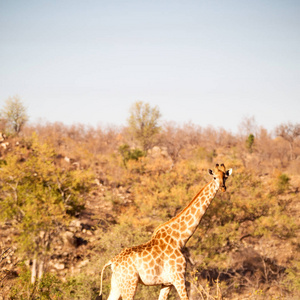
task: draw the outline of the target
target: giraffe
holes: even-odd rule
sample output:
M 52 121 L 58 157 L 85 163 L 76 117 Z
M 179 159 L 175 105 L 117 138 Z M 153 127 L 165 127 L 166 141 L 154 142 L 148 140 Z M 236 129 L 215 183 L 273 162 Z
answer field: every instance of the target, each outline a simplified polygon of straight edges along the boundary
M 138 283 L 146 285 L 162 285 L 158 300 L 166 300 L 173 285 L 179 295 L 181 300 L 188 300 L 185 282 L 186 261 L 184 256 L 181 251 L 184 246 L 193 234 L 198 226 L 209 205 L 214 198 L 220 187 L 223 192 L 226 192 L 225 180 L 232 174 L 232 169 L 226 170 L 224 164 L 217 164 L 214 170 L 209 169 L 209 174 L 213 176 L 212 180 L 202 188 L 190 203 L 176 216 L 156 228 L 150 240 L 144 244 L 125 249 L 105 264 L 102 269 L 101 274 L 101 282 L 100 293 L 95 300 L 102 300 L 102 288 L 103 274 L 106 267 L 111 265 L 112 270 L 111 289 L 108 300 L 117 300 L 121 298 L 124 300 L 132 300 L 135 295 Z

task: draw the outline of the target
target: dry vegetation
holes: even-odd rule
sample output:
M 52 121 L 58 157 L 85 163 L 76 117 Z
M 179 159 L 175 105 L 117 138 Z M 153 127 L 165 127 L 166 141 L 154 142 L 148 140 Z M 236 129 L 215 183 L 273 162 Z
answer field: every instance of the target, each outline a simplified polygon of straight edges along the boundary
M 188 260 L 187 283 L 190 299 L 299 299 L 300 291 L 299 219 L 300 213 L 300 140 L 293 124 L 281 125 L 273 132 L 251 126 L 251 122 L 243 122 L 240 133 L 236 135 L 222 129 L 204 128 L 191 124 L 180 126 L 174 123 L 165 124 L 147 149 L 139 150 L 137 142 L 126 128 L 94 128 L 81 125 L 68 126 L 58 123 L 24 127 L 20 135 L 5 137 L 6 147 L 1 147 L 0 174 L 0 269 L 0 299 L 93 299 L 97 294 L 100 280 L 99 271 L 105 262 L 124 247 L 136 245 L 148 240 L 155 227 L 177 214 L 210 178 L 205 171 L 219 161 L 234 170 L 227 184 L 227 192 L 218 194 L 193 237 L 189 241 L 184 251 Z M 157 299 L 159 287 L 140 287 L 136 299 Z M 104 296 L 109 295 L 110 271 L 105 271 Z M 179 299 L 174 290 L 168 299 Z

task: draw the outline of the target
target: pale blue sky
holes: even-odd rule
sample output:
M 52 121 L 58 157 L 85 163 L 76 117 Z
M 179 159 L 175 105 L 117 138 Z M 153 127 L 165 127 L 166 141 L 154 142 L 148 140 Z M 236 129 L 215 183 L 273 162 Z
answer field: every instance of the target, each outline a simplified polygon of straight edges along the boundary
M 26 0 L 21 1 L 0 0 L 0 108 L 8 97 L 18 95 L 27 107 L 31 123 L 39 120 L 60 121 L 66 124 L 79 123 L 93 125 L 126 125 L 130 106 L 140 100 L 159 107 L 163 120 L 176 122 L 180 124 L 190 121 L 204 127 L 212 125 L 235 132 L 243 118 L 255 116 L 257 124 L 271 130 L 281 123 L 290 121 L 295 123 L 300 121 L 300 1 L 281 0 L 191 1 L 164 0 L 150 1 L 136 0 L 126 1 Z

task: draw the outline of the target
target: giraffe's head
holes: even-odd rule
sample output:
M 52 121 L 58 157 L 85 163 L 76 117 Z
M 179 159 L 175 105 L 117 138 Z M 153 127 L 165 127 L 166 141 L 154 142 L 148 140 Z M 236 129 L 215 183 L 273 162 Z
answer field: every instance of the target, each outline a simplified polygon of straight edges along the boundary
M 222 192 L 226 192 L 226 188 L 225 183 L 227 178 L 231 175 L 232 171 L 232 169 L 228 169 L 227 171 L 224 164 L 218 165 L 220 164 L 216 164 L 214 171 L 210 169 L 209 170 L 209 174 L 212 175 L 219 188 L 221 187 Z

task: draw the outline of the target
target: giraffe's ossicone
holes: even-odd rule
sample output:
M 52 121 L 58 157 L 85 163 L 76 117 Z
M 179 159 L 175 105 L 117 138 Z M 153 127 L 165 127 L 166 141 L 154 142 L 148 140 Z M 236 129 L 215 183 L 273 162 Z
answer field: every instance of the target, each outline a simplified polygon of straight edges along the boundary
M 162 285 L 158 300 L 166 300 L 170 291 L 172 286 L 174 286 L 179 295 L 181 300 L 188 300 L 185 281 L 186 261 L 184 256 L 181 251 L 185 244 L 193 234 L 200 222 L 208 207 L 219 189 L 226 192 L 226 179 L 232 174 L 232 169 L 226 170 L 224 164 L 217 164 L 214 170 L 209 169 L 209 174 L 214 177 L 208 184 L 203 187 L 189 204 L 176 216 L 167 222 L 157 227 L 154 232 L 151 239 L 147 243 L 129 248 L 126 248 L 104 265 L 101 274 L 101 284 L 100 293 L 96 300 L 102 300 L 102 289 L 103 273 L 106 267 L 111 265 L 112 270 L 111 289 L 108 300 L 117 300 L 121 298 L 124 300 L 133 300 L 136 291 L 138 283 L 146 285 Z

